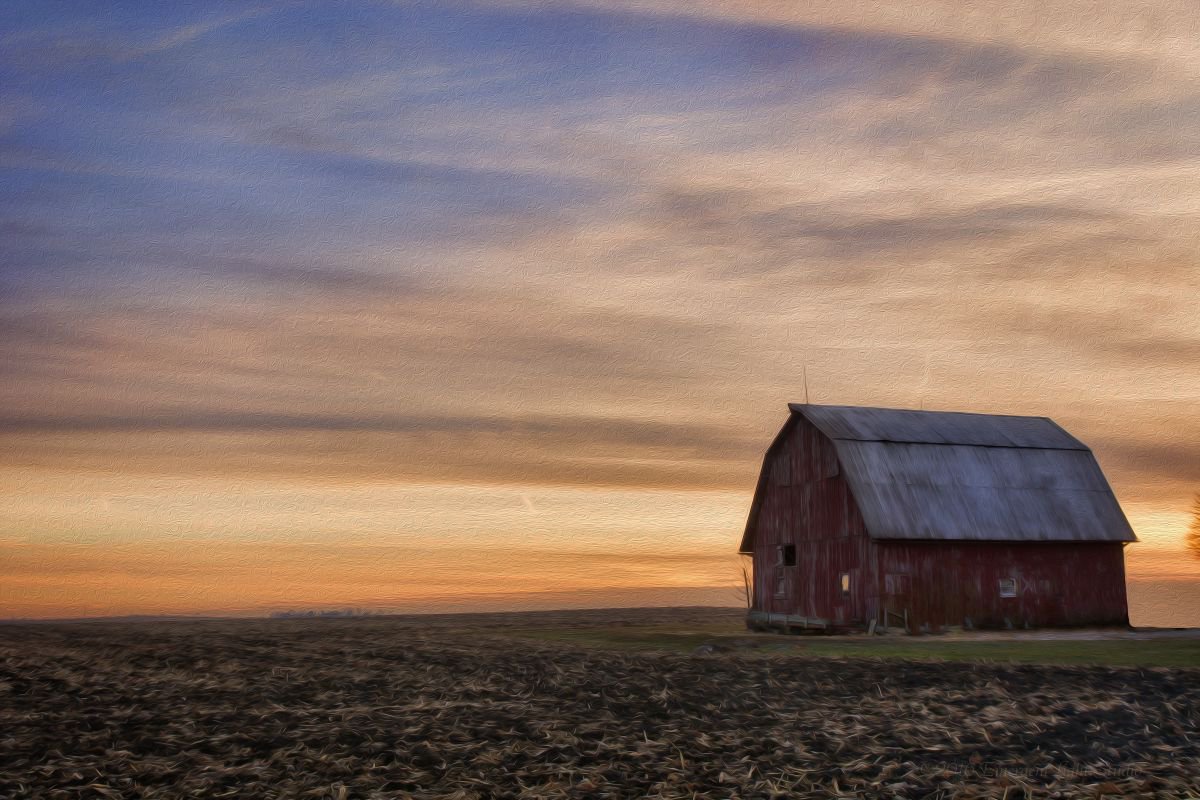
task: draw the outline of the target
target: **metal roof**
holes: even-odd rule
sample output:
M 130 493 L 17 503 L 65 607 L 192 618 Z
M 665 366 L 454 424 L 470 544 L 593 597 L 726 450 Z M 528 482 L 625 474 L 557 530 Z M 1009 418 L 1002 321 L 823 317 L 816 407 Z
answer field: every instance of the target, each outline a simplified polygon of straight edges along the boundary
M 834 440 L 838 460 L 872 538 L 1004 541 L 1133 541 L 1137 540 L 1092 454 L 1087 450 L 900 443 L 895 442 Z
M 1048 418 L 1005 416 L 967 413 L 791 404 L 792 416 L 768 451 L 767 460 L 797 416 L 807 419 L 834 443 L 839 465 L 872 538 L 968 541 L 1097 541 L 1130 542 L 1137 540 L 1094 456 L 1087 447 Z M 760 479 L 741 551 L 747 549 L 767 481 Z

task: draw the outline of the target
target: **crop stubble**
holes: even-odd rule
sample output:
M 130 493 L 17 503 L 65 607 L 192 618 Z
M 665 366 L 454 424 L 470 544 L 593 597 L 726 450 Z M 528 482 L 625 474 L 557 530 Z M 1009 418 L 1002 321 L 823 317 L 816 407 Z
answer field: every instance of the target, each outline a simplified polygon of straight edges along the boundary
M 0 626 L 0 796 L 61 798 L 202 796 L 371 798 L 668 797 L 986 797 L 1131 795 L 1185 798 L 1200 786 L 1199 671 L 965 664 L 774 657 L 751 653 L 684 654 L 619 652 L 507 637 L 508 618 L 474 629 L 450 619 L 372 618 L 368 619 L 58 624 Z M 536 624 L 593 624 L 598 617 L 546 617 Z

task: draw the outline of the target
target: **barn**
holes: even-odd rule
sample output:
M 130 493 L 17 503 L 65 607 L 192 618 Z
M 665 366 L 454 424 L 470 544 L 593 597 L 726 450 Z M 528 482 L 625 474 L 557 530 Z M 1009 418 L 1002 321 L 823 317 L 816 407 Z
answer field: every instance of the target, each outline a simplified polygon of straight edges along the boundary
M 1128 624 L 1123 546 L 1137 540 L 1091 450 L 1049 418 L 791 403 L 789 417 L 766 453 L 739 551 L 753 557 L 753 587 L 748 625 L 783 629 L 901 628 L 913 633 L 940 631 L 948 627 L 993 628 Z

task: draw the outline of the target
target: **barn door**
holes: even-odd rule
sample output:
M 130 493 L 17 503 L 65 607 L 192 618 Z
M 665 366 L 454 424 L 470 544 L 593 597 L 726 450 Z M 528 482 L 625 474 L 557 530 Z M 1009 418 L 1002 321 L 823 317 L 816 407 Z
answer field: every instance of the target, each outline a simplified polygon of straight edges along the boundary
M 907 628 L 909 606 L 911 594 L 911 577 L 905 573 L 887 573 L 885 577 L 885 596 L 883 606 L 884 619 L 882 621 L 885 626 L 891 626 Z

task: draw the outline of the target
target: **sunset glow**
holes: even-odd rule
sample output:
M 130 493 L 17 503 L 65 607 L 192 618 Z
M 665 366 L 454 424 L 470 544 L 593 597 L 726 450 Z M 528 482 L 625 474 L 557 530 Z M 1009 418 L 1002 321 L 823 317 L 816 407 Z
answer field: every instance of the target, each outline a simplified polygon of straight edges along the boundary
M 1126 548 L 1132 620 L 1165 624 L 1142 591 L 1200 592 L 1200 561 L 1183 547 L 1200 461 L 1200 14 L 1171 0 L 1098 14 L 1090 3 L 1008 3 L 1003 13 L 935 0 L 846 12 L 840 2 L 481 2 L 54 6 L 6 3 L 0 25 L 0 618 L 144 614 L 257 613 L 310 608 L 428 611 L 741 602 L 737 547 L 762 455 L 793 401 L 1048 415 L 1093 448 L 1141 541 Z

